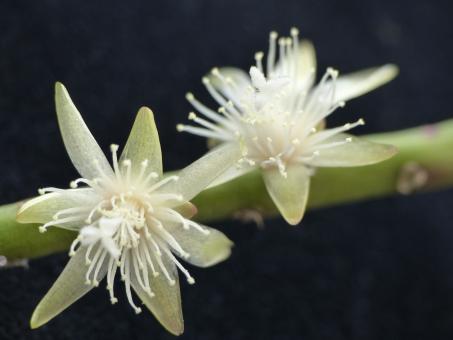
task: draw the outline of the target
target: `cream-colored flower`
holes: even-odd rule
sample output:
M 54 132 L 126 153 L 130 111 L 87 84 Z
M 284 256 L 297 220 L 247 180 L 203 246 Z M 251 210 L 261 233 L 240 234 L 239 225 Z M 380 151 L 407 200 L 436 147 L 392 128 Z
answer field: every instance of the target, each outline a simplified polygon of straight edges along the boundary
M 308 196 L 310 177 L 316 167 L 345 167 L 366 165 L 380 162 L 394 155 L 397 150 L 392 146 L 372 143 L 344 133 L 365 122 L 361 119 L 335 128 L 325 129 L 325 120 L 336 108 L 344 106 L 346 100 L 363 94 L 393 79 L 398 71 L 395 65 L 386 65 L 339 77 L 337 71 L 329 68 L 318 84 L 314 85 L 316 65 L 314 47 L 307 41 L 299 41 L 297 29 L 291 29 L 291 38 L 283 37 L 277 40 L 277 33 L 271 32 L 265 71 L 263 64 L 264 52 L 255 53 L 256 65 L 251 67 L 249 74 L 237 68 L 214 68 L 209 75 L 203 78 L 204 85 L 220 107 L 217 112 L 203 105 L 189 92 L 186 97 L 192 105 L 204 118 L 193 112 L 188 117 L 200 126 L 178 125 L 176 129 L 208 138 L 213 144 L 236 145 L 241 149 L 242 155 L 228 171 L 210 186 L 217 185 L 257 168 L 261 169 L 268 192 L 284 218 L 291 224 L 298 224 L 303 216 Z M 277 48 L 279 56 L 277 61 Z
M 70 251 L 71 258 L 63 272 L 34 311 L 31 321 L 31 327 L 36 328 L 46 323 L 89 291 L 105 277 L 111 302 L 117 302 L 114 292 L 115 277 L 120 276 L 123 281 L 128 301 L 137 314 L 142 310 L 132 295 L 132 290 L 168 331 L 174 334 L 181 334 L 184 330 L 177 268 L 183 273 L 190 284 L 194 283 L 194 279 L 179 261 L 177 256 L 196 266 L 207 267 L 224 260 L 229 256 L 232 242 L 220 232 L 190 220 L 197 210 L 189 201 L 226 169 L 226 163 L 238 157 L 238 150 L 230 146 L 221 146 L 179 172 L 177 175 L 163 176 L 160 144 L 152 112 L 147 108 L 140 109 L 128 140 L 120 158 L 117 157 L 118 145 L 111 145 L 113 168 L 89 131 L 63 85 L 57 82 L 55 99 L 58 119 L 65 146 L 74 165 L 82 177 L 70 183 L 72 189 L 45 188 L 40 190 L 41 196 L 26 202 L 18 213 L 18 221 L 25 223 L 41 223 L 41 232 L 52 226 L 78 231 L 78 236 L 72 244 Z

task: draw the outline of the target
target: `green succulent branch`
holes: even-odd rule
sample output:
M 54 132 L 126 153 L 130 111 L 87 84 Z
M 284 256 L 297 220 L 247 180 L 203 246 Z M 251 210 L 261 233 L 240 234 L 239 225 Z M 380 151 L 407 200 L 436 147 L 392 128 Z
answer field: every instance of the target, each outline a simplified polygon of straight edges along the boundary
M 396 145 L 400 151 L 395 157 L 376 165 L 353 168 L 324 168 L 317 171 L 311 182 L 311 191 L 308 204 L 309 208 L 318 208 L 338 204 L 386 196 L 398 193 L 409 194 L 413 192 L 434 190 L 453 186 L 453 119 L 438 123 L 400 131 L 366 136 L 369 140 Z M 247 217 L 250 212 L 256 212 L 265 217 L 277 216 L 277 211 L 265 189 L 260 173 L 253 172 L 228 183 L 206 190 L 193 200 L 199 211 L 196 219 L 201 222 L 211 222 L 233 217 Z M 40 234 L 36 225 L 25 225 L 16 223 L 15 216 L 21 202 L 0 206 L 0 254 L 10 260 L 39 257 L 66 250 L 75 236 L 73 232 L 51 227 L 48 232 Z

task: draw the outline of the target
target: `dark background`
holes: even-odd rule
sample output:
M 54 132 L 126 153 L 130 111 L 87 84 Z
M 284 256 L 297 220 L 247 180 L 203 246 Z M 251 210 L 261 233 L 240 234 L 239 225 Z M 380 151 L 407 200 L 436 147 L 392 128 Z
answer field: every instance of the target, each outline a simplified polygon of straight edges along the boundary
M 303 36 L 312 39 L 317 47 L 319 71 L 333 65 L 344 73 L 392 61 L 401 67 L 400 76 L 390 84 L 352 102 L 332 116 L 328 123 L 343 123 L 363 116 L 368 124 L 355 133 L 395 130 L 451 117 L 453 34 L 451 1 L 327 1 L 313 0 L 275 1 L 213 0 L 129 1 L 0 1 L 0 203 L 12 202 L 35 194 L 38 187 L 50 185 L 64 187 L 77 175 L 63 149 L 55 118 L 53 99 L 53 83 L 58 79 L 65 84 L 100 144 L 106 151 L 110 143 L 124 143 L 137 110 L 142 105 L 149 105 L 155 112 L 167 169 L 175 169 L 186 165 L 204 152 L 204 140 L 175 132 L 175 123 L 184 121 L 190 108 L 184 99 L 185 92 L 191 90 L 204 100 L 209 101 L 200 79 L 211 67 L 228 64 L 249 68 L 255 51 L 267 48 L 268 34 L 273 28 L 284 34 L 294 25 L 299 27 Z M 264 231 L 253 225 L 227 221 L 217 224 L 237 243 L 231 260 L 210 269 L 190 268 L 197 281 L 195 287 L 182 283 L 186 331 L 182 339 L 453 339 L 453 190 L 428 194 L 391 198 L 310 212 L 299 227 L 291 228 L 279 219 L 267 221 Z M 40 330 L 31 331 L 28 326 L 29 318 L 35 306 L 64 266 L 68 256 L 62 254 L 32 261 L 29 268 L 0 270 L 0 339 L 172 339 L 148 312 L 136 317 L 122 294 L 118 305 L 111 306 L 104 288 L 95 290 Z

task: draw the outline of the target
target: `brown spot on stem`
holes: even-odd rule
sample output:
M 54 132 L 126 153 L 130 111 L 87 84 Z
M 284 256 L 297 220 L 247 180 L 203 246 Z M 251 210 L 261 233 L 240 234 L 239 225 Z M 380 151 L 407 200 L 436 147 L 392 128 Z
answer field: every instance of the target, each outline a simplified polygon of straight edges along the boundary
M 399 193 L 406 195 L 413 193 L 423 188 L 427 184 L 429 176 L 428 172 L 425 168 L 415 161 L 405 163 L 400 170 L 397 181 L 396 188 Z

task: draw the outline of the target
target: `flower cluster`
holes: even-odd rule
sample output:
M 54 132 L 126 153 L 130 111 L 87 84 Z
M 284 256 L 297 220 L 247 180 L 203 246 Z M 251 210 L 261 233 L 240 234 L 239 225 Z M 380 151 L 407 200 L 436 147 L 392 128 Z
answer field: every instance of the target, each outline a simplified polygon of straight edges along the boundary
M 221 184 L 256 169 L 261 171 L 268 193 L 287 222 L 294 225 L 302 220 L 308 198 L 310 178 L 318 167 L 341 167 L 366 165 L 380 162 L 394 155 L 396 150 L 393 146 L 374 143 L 350 135 L 345 132 L 365 123 L 362 119 L 333 128 L 326 128 L 325 119 L 348 100 L 371 90 L 391 80 L 398 72 L 394 65 L 386 65 L 340 77 L 335 69 L 328 68 L 319 83 L 315 85 L 316 61 L 314 49 L 310 42 L 299 39 L 297 29 L 291 29 L 291 37 L 280 37 L 272 31 L 265 66 L 263 52 L 255 53 L 255 65 L 247 72 L 234 68 L 214 68 L 202 81 L 220 108 L 214 112 L 189 93 L 185 96 L 199 114 L 191 111 L 189 118 L 195 125 L 178 125 L 176 129 L 208 138 L 212 149 L 204 156 L 177 173 L 164 174 L 159 139 L 152 112 L 146 107 L 140 109 L 126 144 L 119 156 L 119 145 L 111 144 L 111 163 L 106 157 L 90 132 L 63 85 L 57 82 L 55 96 L 57 117 L 65 146 L 71 160 L 81 177 L 72 181 L 67 189 L 48 187 L 38 190 L 41 195 L 23 204 L 16 215 L 20 223 L 39 223 L 41 233 L 53 226 L 78 232 L 69 250 L 70 260 L 61 274 L 34 311 L 31 321 L 32 328 L 40 327 L 105 280 L 111 303 L 118 303 L 114 289 L 116 277 L 122 280 L 128 302 L 137 314 L 143 310 L 133 292 L 169 332 L 178 335 L 184 331 L 178 273 L 182 273 L 190 285 L 196 282 L 181 261 L 200 267 L 207 267 L 223 261 L 230 255 L 232 243 L 223 233 L 192 220 L 198 209 L 190 202 L 203 189 Z

